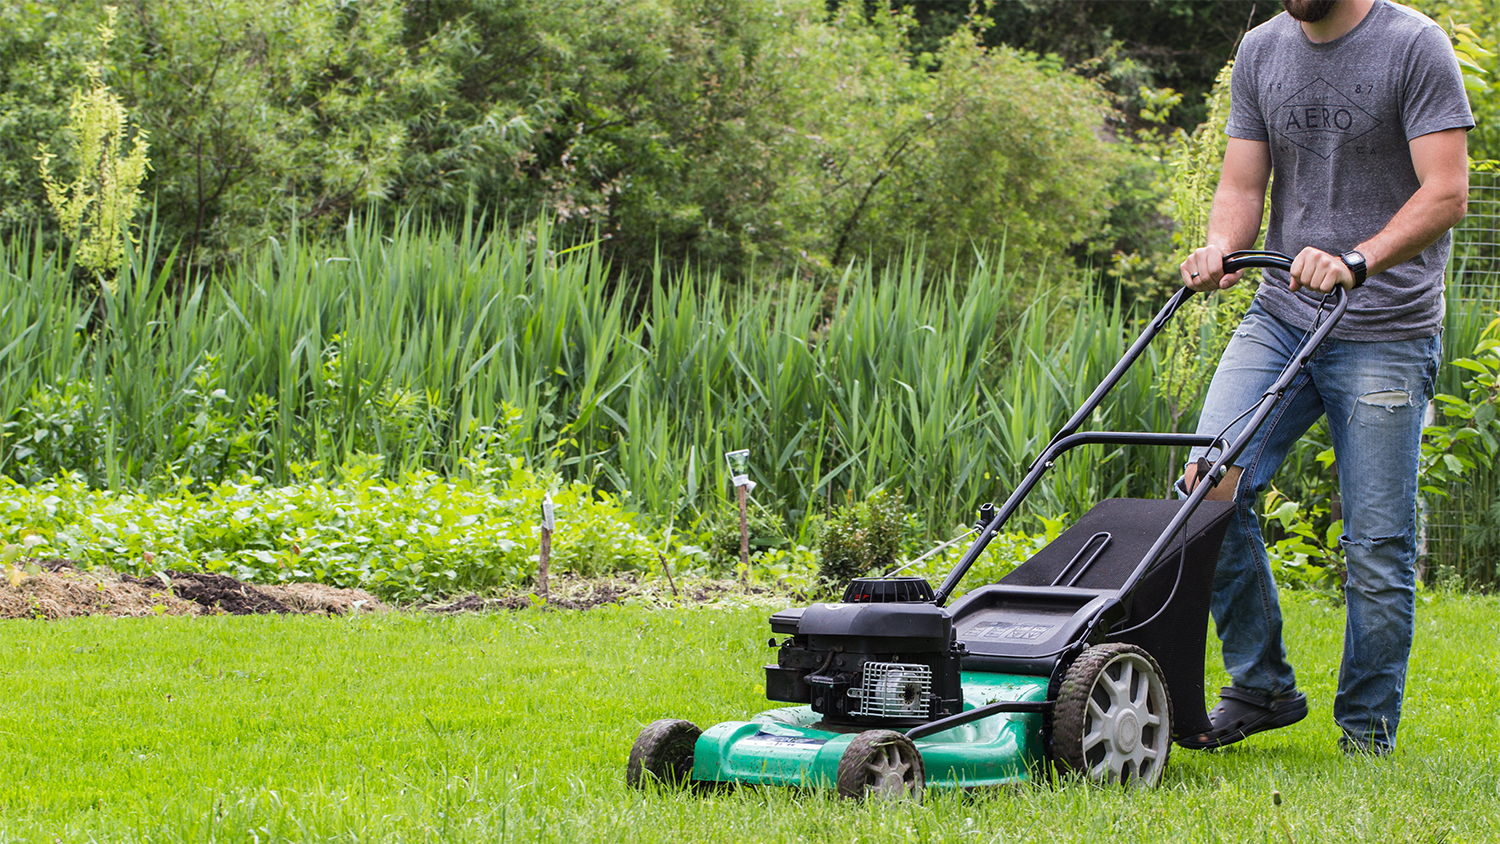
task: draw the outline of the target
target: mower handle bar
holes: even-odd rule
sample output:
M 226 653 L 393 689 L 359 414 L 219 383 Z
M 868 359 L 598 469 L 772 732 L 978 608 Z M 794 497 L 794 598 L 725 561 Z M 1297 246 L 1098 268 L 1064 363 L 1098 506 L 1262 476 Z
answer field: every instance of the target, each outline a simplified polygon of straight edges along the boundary
M 1250 268 L 1272 268 L 1290 271 L 1292 263 L 1292 258 L 1282 253 L 1264 250 L 1239 250 L 1226 255 L 1223 262 L 1224 273 L 1231 273 Z
M 1347 292 L 1341 287 L 1333 288 L 1334 306 L 1327 319 L 1308 337 L 1284 372 L 1252 408 L 1250 419 L 1232 444 L 1212 436 L 1131 432 L 1092 432 L 1079 435 L 1078 430 L 1195 290 L 1183 286 L 1172 296 L 1117 363 L 1032 464 L 1024 478 L 993 517 L 983 525 L 978 536 L 935 593 L 933 604 L 943 606 L 968 570 L 1058 457 L 1075 446 L 1091 443 L 1210 446 L 1220 448 L 1220 456 L 1190 494 L 1183 505 L 1118 592 L 1127 597 L 1152 562 L 1168 546 L 1209 492 L 1222 478 L 1310 358 L 1348 309 Z M 1226 273 L 1257 267 L 1290 270 L 1292 257 L 1272 251 L 1242 250 L 1226 255 L 1223 264 Z

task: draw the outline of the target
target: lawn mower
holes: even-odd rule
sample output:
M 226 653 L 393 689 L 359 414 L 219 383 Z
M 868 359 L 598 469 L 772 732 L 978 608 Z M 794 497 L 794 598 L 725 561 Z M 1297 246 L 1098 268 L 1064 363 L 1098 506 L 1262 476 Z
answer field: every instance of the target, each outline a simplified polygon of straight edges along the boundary
M 1000 509 L 986 503 L 979 511 L 976 537 L 938 588 L 914 577 L 860 578 L 849 583 L 841 601 L 784 610 L 769 617 L 776 663 L 764 666 L 767 698 L 800 706 L 772 709 L 744 721 L 727 721 L 702 730 L 686 720 L 661 719 L 643 728 L 628 757 L 629 785 L 730 783 L 834 788 L 850 798 L 918 798 L 926 787 L 975 788 L 1023 781 L 1051 769 L 1093 780 L 1153 786 L 1161 781 L 1173 739 L 1211 729 L 1204 703 L 1204 664 L 1209 598 L 1220 545 L 1234 502 L 1206 499 L 1348 306 L 1340 287 L 1284 373 L 1245 413 L 1248 423 L 1232 443 L 1217 435 L 1079 430 L 1085 421 L 1193 292 L 1183 287 L 1166 304 L 1079 409 L 1054 437 Z M 966 573 L 1060 455 L 1086 444 L 1206 447 L 1215 460 L 1200 459 L 1197 487 L 1172 499 L 1107 499 L 1006 576 L 945 606 Z M 1290 268 L 1290 257 L 1247 250 L 1226 257 L 1226 273 L 1252 267 Z

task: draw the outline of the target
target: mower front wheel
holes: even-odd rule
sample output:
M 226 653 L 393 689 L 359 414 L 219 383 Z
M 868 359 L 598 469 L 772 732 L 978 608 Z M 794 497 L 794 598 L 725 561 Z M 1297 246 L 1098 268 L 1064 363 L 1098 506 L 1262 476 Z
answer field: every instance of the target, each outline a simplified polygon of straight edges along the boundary
M 627 785 L 641 789 L 652 782 L 670 786 L 680 787 L 686 784 L 692 773 L 695 745 L 701 730 L 691 722 L 677 719 L 661 719 L 650 724 L 642 730 L 634 744 L 628 758 L 626 775 Z
M 909 799 L 919 803 L 925 786 L 925 767 L 915 744 L 903 734 L 888 730 L 871 730 L 859 734 L 852 740 L 840 759 L 837 774 L 837 790 L 841 796 L 857 800 L 871 799 L 888 800 Z
M 1124 643 L 1111 643 L 1087 648 L 1066 671 L 1053 714 L 1053 749 L 1061 766 L 1099 783 L 1118 782 L 1147 787 L 1158 785 L 1166 766 L 1171 743 L 1171 701 L 1158 664 L 1144 649 Z

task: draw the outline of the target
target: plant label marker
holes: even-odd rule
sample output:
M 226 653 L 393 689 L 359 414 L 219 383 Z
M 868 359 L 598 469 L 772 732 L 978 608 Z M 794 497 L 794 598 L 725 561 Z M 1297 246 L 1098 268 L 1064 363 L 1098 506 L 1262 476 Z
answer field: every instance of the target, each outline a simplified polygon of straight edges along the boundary
M 731 473 L 731 479 L 736 489 L 739 513 L 740 537 L 740 564 L 743 586 L 748 591 L 749 583 L 747 498 L 749 491 L 756 485 L 748 477 L 748 465 L 749 449 L 726 452 L 725 457 Z
M 548 577 L 552 538 L 555 527 L 555 515 L 554 502 L 548 493 L 544 498 L 542 504 L 542 519 L 541 523 L 538 574 L 538 584 L 539 596 L 544 603 L 549 600 L 549 590 Z

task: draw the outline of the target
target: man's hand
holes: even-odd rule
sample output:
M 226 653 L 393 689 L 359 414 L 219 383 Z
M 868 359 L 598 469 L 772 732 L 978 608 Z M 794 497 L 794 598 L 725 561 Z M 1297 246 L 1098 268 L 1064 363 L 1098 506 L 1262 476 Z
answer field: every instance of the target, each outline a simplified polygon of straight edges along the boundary
M 1250 141 L 1232 137 L 1228 141 L 1221 176 L 1210 213 L 1205 246 L 1194 251 L 1180 266 L 1183 284 L 1193 290 L 1205 293 L 1228 288 L 1240 281 L 1244 271 L 1224 274 L 1222 258 L 1233 250 L 1253 247 L 1260 227 L 1266 191 L 1271 172 L 1271 159 L 1268 143 L 1261 141 Z
M 1351 291 L 1355 285 L 1354 273 L 1340 257 L 1312 247 L 1305 247 L 1293 261 L 1290 272 L 1290 290 L 1295 292 L 1304 287 L 1316 292 L 1325 294 L 1331 292 L 1336 285 Z
M 1206 293 L 1228 288 L 1239 281 L 1243 275 L 1243 271 L 1226 274 L 1223 269 L 1223 260 L 1225 253 L 1219 246 L 1210 245 L 1195 250 L 1180 266 L 1183 284 L 1196 291 Z

